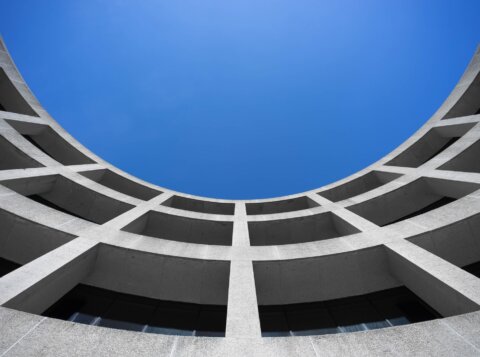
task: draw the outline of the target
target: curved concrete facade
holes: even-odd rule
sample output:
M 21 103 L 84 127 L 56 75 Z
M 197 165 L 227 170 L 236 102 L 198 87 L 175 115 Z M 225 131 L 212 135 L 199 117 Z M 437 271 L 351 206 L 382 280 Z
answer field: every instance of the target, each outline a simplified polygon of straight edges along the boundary
M 184 194 L 150 184 L 125 173 L 88 151 L 52 119 L 31 92 L 15 66 L 3 42 L 0 46 L 0 194 L 0 257 L 22 265 L 0 278 L 0 354 L 8 356 L 70 355 L 240 355 L 276 356 L 373 355 L 480 355 L 480 279 L 460 268 L 480 261 L 480 48 L 475 54 L 464 74 L 445 102 L 425 125 L 399 148 L 369 167 L 343 180 L 318 189 L 289 196 L 262 200 L 218 200 Z M 40 314 L 79 283 L 117 292 L 168 301 L 227 306 L 225 337 L 190 337 L 143 333 L 79 324 L 46 317 Z M 258 306 L 319 302 L 372 293 L 405 285 L 443 318 L 408 325 L 361 332 L 299 337 L 262 337 Z M 32 197 L 40 194 L 61 208 L 55 209 L 34 201 Z

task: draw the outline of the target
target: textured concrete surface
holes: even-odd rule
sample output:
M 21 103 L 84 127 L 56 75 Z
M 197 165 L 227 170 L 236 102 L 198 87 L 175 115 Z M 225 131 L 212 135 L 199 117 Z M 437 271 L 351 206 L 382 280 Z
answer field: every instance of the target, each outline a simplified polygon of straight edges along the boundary
M 232 201 L 193 196 L 153 185 L 120 171 L 83 147 L 52 119 L 29 89 L 6 50 L 4 43 L 0 41 L 0 101 L 7 110 L 0 113 L 0 257 L 25 265 L 0 279 L 0 356 L 64 356 L 119 355 L 219 356 L 232 355 L 275 356 L 402 355 L 469 356 L 480 355 L 480 284 L 478 279 L 458 267 L 480 261 L 480 170 L 476 143 L 480 138 L 480 115 L 474 115 L 480 107 L 480 50 L 476 53 L 458 84 L 437 112 L 407 141 L 387 156 L 356 174 L 327 186 L 290 196 L 262 200 Z M 37 316 L 78 283 L 154 298 L 195 303 L 228 305 L 226 338 L 188 337 L 147 334 L 83 325 Z M 402 285 L 407 287 L 447 318 L 404 326 L 364 332 L 307 337 L 261 338 L 257 304 L 285 304 L 328 300 L 373 292 Z M 444 196 L 452 198 L 454 202 L 423 214 L 382 227 L 388 221 L 407 213 L 417 206 Z M 42 205 L 24 196 L 43 193 L 59 205 L 88 220 Z M 459 139 L 443 151 L 435 154 L 451 137 Z M 42 151 L 26 139 L 28 134 L 44 146 Z

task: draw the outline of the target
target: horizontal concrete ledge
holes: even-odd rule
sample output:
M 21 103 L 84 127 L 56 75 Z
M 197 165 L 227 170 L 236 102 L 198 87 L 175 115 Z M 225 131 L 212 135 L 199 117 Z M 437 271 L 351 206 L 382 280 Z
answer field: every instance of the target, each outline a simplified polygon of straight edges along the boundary
M 480 352 L 480 312 L 472 313 L 449 318 L 402 326 L 369 331 L 336 335 L 326 335 L 313 337 L 261 338 L 213 338 L 170 336 L 127 331 L 84 325 L 52 319 L 0 307 L 0 356 L 90 356 L 95 355 L 140 356 L 273 356 L 277 357 L 288 356 L 383 356 L 388 355 L 411 356 L 427 355 L 434 356 L 478 356 Z

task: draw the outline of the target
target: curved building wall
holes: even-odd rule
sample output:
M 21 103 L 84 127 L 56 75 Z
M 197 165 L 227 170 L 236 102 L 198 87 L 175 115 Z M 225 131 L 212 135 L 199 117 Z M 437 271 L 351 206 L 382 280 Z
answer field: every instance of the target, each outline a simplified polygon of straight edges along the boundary
M 4 44 L 0 43 L 0 273 L 0 351 L 4 355 L 219 355 L 291 356 L 417 354 L 448 355 L 480 355 L 480 283 L 477 263 L 480 259 L 480 49 L 476 53 L 450 96 L 426 124 L 400 147 L 371 166 L 347 178 L 318 189 L 284 197 L 258 200 L 222 200 L 193 196 L 152 185 L 119 170 L 87 150 L 59 126 L 35 98 L 17 70 Z M 145 311 L 146 318 L 171 316 L 176 322 L 186 310 L 197 314 L 191 337 L 146 324 L 135 332 L 140 312 L 121 326 L 98 316 L 84 324 L 60 319 L 62 304 L 69 296 L 74 300 L 91 293 L 110 306 L 104 316 L 113 316 L 112 300 L 127 304 L 122 311 Z M 398 324 L 385 306 L 407 295 L 430 317 Z M 324 312 L 334 320 L 331 330 L 301 328 L 310 317 Z M 365 304 L 383 317 L 374 321 L 350 307 Z M 352 318 L 355 323 L 337 323 Z M 288 326 L 281 326 L 284 317 Z

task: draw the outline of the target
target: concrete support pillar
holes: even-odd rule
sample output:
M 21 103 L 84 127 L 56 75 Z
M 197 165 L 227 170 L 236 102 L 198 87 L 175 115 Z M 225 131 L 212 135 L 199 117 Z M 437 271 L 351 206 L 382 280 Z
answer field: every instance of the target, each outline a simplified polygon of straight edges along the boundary
M 95 264 L 97 242 L 84 238 L 77 238 L 69 242 L 0 278 L 0 305 L 15 309 L 38 314 L 42 312 L 90 274 Z
M 244 203 L 237 203 L 235 206 L 235 217 L 233 229 L 232 246 L 241 246 L 245 247 L 246 246 L 250 246 L 247 218 L 246 215 L 246 207 Z
M 474 276 L 416 245 L 405 240 L 386 244 L 387 253 L 391 272 L 397 279 L 445 317 L 471 312 L 480 309 L 480 280 Z
M 226 333 L 226 337 L 244 338 L 261 337 L 261 333 L 258 309 L 253 268 L 252 261 L 231 261 L 228 302 L 227 322 Z
M 228 300 L 226 337 L 243 337 L 247 338 L 256 337 L 261 337 L 260 325 L 253 267 L 252 261 L 248 260 L 237 261 L 231 261 L 230 272 Z M 246 215 L 246 208 L 244 203 L 237 203 L 235 207 L 235 218 L 233 230 L 232 246 L 250 246 L 247 220 Z

